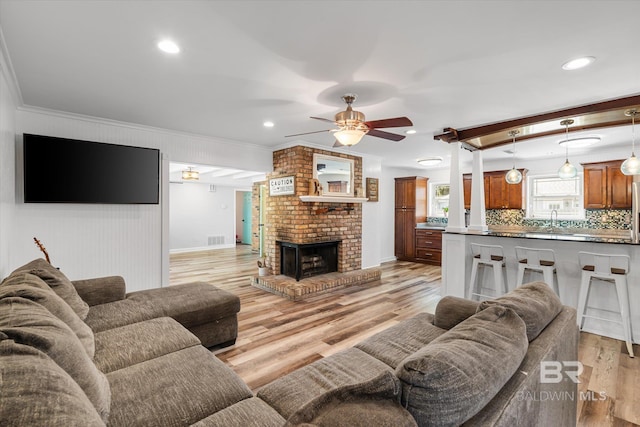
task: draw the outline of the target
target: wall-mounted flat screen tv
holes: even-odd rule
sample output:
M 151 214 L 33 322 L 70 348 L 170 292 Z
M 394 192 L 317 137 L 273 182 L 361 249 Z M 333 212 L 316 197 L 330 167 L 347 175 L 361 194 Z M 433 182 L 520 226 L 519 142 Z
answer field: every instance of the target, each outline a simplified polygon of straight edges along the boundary
M 24 134 L 23 144 L 24 150 L 24 202 L 29 203 L 89 203 L 112 204 L 159 204 L 159 195 L 160 155 L 159 150 L 146 148 L 85 141 L 30 134 Z

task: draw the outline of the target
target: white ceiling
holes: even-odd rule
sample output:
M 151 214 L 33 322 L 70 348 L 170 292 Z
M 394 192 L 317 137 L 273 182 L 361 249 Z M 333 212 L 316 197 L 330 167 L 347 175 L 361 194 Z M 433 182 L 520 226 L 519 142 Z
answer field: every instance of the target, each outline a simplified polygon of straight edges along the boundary
M 387 166 L 416 167 L 416 158 L 448 154 L 447 145 L 432 138 L 445 127 L 463 128 L 640 93 L 640 56 L 637 52 L 639 1 L 265 1 L 36 1 L 0 0 L 0 25 L 24 104 L 275 147 L 292 142 L 285 135 L 331 128 L 309 116 L 330 118 L 345 108 L 340 96 L 350 91 L 359 95 L 354 107 L 371 120 L 407 115 L 418 132 L 398 143 L 367 136 L 351 152 L 381 156 Z M 518 145 L 518 157 L 562 155 L 555 137 Z M 564 61 L 587 54 L 598 59 L 588 68 L 570 72 L 560 69 Z M 629 129 L 598 132 L 607 144 L 629 144 Z M 156 49 L 156 43 L 166 36 L 176 41 L 183 50 L 177 55 L 170 56 Z M 304 136 L 304 141 L 330 148 L 335 140 L 327 133 Z M 501 148 L 485 151 L 484 159 L 508 157 Z M 274 128 L 262 127 L 265 119 L 275 122 Z M 405 128 L 387 130 L 402 133 Z

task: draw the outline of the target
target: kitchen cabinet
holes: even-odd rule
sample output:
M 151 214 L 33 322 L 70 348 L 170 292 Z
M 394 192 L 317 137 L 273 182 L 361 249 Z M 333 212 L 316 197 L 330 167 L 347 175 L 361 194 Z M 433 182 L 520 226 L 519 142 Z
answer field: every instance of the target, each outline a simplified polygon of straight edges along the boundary
M 623 160 L 615 160 L 606 162 L 586 163 L 582 164 L 584 171 L 584 209 L 631 209 L 631 190 L 632 176 L 628 176 L 623 174 L 620 169 Z
M 427 178 L 414 176 L 410 177 L 395 178 L 395 252 L 396 259 L 403 260 L 416 261 L 415 236 L 415 228 L 417 223 L 426 221 L 427 209 Z
M 524 185 L 527 169 L 519 169 L 523 176 L 522 182 L 518 184 L 508 184 L 504 178 L 508 170 L 498 171 L 484 172 L 485 209 L 522 209 L 524 205 L 523 198 L 523 183 Z M 463 192 L 465 209 L 470 209 L 471 201 L 471 174 L 463 174 Z
M 416 260 L 429 264 L 437 265 L 441 265 L 442 255 L 442 231 L 433 229 L 416 229 L 415 233 L 416 237 Z

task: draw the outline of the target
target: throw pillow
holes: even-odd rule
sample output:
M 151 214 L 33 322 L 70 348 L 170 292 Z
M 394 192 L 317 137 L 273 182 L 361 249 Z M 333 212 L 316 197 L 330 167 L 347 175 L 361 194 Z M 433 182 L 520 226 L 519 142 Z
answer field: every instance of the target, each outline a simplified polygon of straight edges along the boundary
M 15 270 L 12 274 L 18 272 L 25 272 L 33 274 L 39 277 L 49 285 L 52 289 L 57 294 L 66 302 L 67 302 L 80 318 L 82 321 L 86 318 L 89 311 L 89 307 L 87 303 L 82 300 L 70 280 L 59 270 L 54 267 L 42 258 L 38 258 Z
M 513 309 L 525 322 L 527 330 L 527 335 L 529 342 L 533 341 L 560 312 L 563 307 L 562 302 L 551 288 L 545 282 L 533 282 L 519 287 L 503 296 L 492 300 L 483 301 L 478 307 L 478 311 L 498 305 Z
M 108 417 L 111 399 L 109 384 L 104 374 L 99 371 L 88 356 L 79 340 L 70 328 L 41 305 L 27 299 L 16 297 L 0 299 L 0 332 L 16 343 L 32 347 L 42 352 L 48 356 L 70 376 L 81 388 L 105 423 Z
M 2 380 L 0 404 L 0 423 L 4 426 L 40 426 L 57 427 L 80 426 L 92 427 L 105 425 L 89 400 L 77 383 L 60 367 L 45 354 L 34 348 L 17 343 L 0 333 L 0 376 Z
M 95 344 L 93 332 L 87 324 L 81 320 L 68 304 L 63 301 L 51 288 L 38 277 L 34 275 L 26 273 L 17 273 L 6 278 L 0 285 L 0 299 L 8 297 L 21 297 L 35 302 L 45 307 L 48 311 L 68 325 L 71 329 L 81 341 L 85 350 L 92 360 L 95 353 Z
M 438 303 L 436 307 L 433 323 L 436 326 L 443 329 L 450 329 L 471 316 L 476 313 L 479 303 L 475 301 L 465 299 L 452 296 L 444 296 Z
M 395 371 L 402 382 L 402 402 L 420 425 L 457 426 L 468 420 L 488 403 L 515 373 L 525 356 L 528 346 L 524 323 L 512 309 L 496 306 L 473 315 L 404 360 Z

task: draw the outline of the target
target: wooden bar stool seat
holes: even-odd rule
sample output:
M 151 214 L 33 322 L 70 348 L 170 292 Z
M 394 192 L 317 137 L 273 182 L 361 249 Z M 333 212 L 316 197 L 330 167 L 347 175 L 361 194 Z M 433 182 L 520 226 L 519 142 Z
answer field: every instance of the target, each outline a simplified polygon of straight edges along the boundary
M 523 285 L 524 273 L 528 270 L 542 273 L 544 282 L 554 289 L 557 295 L 559 295 L 559 284 L 557 278 L 555 255 L 554 251 L 550 249 L 541 249 L 516 246 L 515 249 L 518 266 L 516 283 L 516 287 Z

